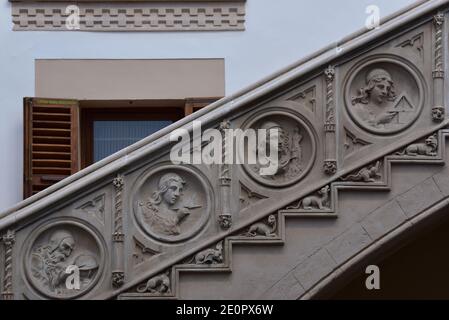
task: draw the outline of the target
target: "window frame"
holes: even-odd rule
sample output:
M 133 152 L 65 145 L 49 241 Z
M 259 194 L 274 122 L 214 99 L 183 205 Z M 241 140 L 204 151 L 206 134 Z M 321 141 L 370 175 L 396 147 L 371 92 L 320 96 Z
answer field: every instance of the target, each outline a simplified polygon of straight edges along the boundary
M 75 173 L 93 163 L 93 120 L 168 120 L 177 121 L 206 106 L 220 99 L 222 97 L 212 97 L 190 98 L 171 100 L 83 100 L 60 98 L 25 97 L 23 106 L 24 110 L 23 125 L 24 134 L 23 139 L 23 195 L 25 199 L 35 193 L 39 192 L 63 179 L 67 176 Z M 58 135 L 49 137 L 40 137 L 40 139 L 45 138 L 46 142 L 35 142 L 43 145 L 39 146 L 39 150 L 34 150 L 34 139 L 39 137 L 33 130 L 33 115 L 35 111 L 34 107 L 55 109 L 58 125 L 61 120 L 61 115 L 58 108 L 70 108 L 70 122 L 71 130 L 70 137 L 64 137 L 70 142 L 63 145 L 59 142 L 62 138 Z M 61 166 L 56 164 L 47 168 L 38 167 L 41 171 L 50 170 L 49 172 L 34 172 L 33 161 L 51 161 L 55 160 L 61 162 L 61 152 L 63 152 L 64 159 L 70 152 L 70 172 L 60 173 Z M 33 150 L 40 153 L 44 152 L 48 159 L 34 154 Z M 55 119 L 35 119 L 39 121 L 50 122 Z M 42 118 L 43 114 L 35 115 Z M 59 150 L 62 148 L 68 148 L 68 150 Z M 48 111 L 44 112 L 53 113 Z
M 80 101 L 80 133 L 82 133 L 80 139 L 80 168 L 82 169 L 94 163 L 93 127 L 94 121 L 111 121 L 156 120 L 167 120 L 175 122 L 181 119 L 186 115 L 185 108 L 185 100 L 150 100 L 128 101 L 103 101 Z

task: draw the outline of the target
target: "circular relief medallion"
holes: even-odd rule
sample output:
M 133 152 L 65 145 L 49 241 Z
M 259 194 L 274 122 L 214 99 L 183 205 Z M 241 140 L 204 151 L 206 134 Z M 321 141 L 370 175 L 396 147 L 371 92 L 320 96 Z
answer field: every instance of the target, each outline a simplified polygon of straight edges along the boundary
M 288 111 L 276 110 L 270 110 L 257 114 L 251 118 L 244 127 L 244 131 L 249 137 L 248 129 L 253 129 L 253 140 L 246 138 L 243 140 L 245 156 L 243 165 L 247 173 L 254 179 L 260 183 L 268 186 L 277 187 L 285 187 L 295 183 L 304 177 L 304 176 L 311 168 L 315 159 L 316 149 L 315 137 L 310 128 L 300 117 Z
M 207 222 L 212 208 L 211 188 L 199 172 L 189 167 L 170 165 L 165 165 L 151 170 L 143 175 L 138 181 L 135 187 L 133 195 L 133 207 L 135 218 L 142 229 L 152 238 L 165 242 L 176 242 L 185 240 L 195 235 Z
M 355 68 L 348 80 L 346 87 L 346 107 L 352 119 L 361 127 L 366 130 L 376 134 L 392 134 L 400 131 L 411 125 L 419 116 L 424 100 L 422 83 L 415 70 L 403 63 L 389 58 L 379 58 L 362 64 Z
M 24 262 L 27 278 L 35 289 L 41 293 L 51 298 L 64 299 L 74 298 L 83 295 L 93 287 L 98 280 L 103 268 L 104 254 L 103 247 L 97 235 L 85 225 L 75 221 L 61 221 L 49 223 L 37 229 L 31 236 L 28 242 L 28 248 L 26 252 Z

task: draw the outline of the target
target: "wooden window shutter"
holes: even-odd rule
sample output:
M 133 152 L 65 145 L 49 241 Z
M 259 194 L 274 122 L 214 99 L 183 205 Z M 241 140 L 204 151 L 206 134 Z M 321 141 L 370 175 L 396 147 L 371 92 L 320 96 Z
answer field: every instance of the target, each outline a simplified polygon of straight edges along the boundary
M 79 149 L 78 142 L 79 132 L 78 101 L 74 100 L 30 98 L 24 98 L 24 199 L 48 187 L 78 171 L 79 169 Z
M 209 98 L 189 98 L 185 99 L 185 116 L 187 116 L 204 107 L 220 99 L 219 97 L 213 97 Z

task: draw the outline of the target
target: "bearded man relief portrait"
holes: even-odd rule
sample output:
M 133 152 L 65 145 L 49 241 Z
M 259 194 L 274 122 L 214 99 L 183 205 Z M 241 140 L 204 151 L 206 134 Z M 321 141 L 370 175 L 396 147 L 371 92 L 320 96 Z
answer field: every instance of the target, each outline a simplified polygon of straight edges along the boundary
M 90 285 L 98 271 L 99 265 L 98 257 L 90 252 L 84 251 L 81 246 L 77 248 L 77 242 L 73 232 L 67 229 L 57 229 L 50 231 L 48 240 L 35 245 L 31 253 L 30 261 L 31 273 L 33 279 L 39 286 L 49 293 L 58 296 L 72 295 L 85 289 Z M 74 266 L 79 272 L 79 287 L 77 290 L 66 286 L 66 279 L 73 271 Z M 72 266 L 71 271 L 67 272 L 69 266 Z

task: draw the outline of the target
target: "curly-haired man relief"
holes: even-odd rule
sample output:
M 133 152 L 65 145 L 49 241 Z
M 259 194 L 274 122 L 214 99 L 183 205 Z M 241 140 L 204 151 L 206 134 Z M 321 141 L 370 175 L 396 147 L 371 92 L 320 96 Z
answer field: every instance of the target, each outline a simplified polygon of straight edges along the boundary
M 180 225 L 183 219 L 190 214 L 189 208 L 185 207 L 175 208 L 174 206 L 182 195 L 183 188 L 186 183 L 184 179 L 175 173 L 167 173 L 161 177 L 158 184 L 158 188 L 147 201 L 143 213 L 146 222 L 151 226 L 153 230 L 169 235 L 180 235 Z
M 359 117 L 362 120 L 369 125 L 376 128 L 381 128 L 388 124 L 397 116 L 398 112 L 390 109 L 389 107 L 391 102 L 395 101 L 396 97 L 393 80 L 388 71 L 378 68 L 368 72 L 366 76 L 366 86 L 359 90 L 359 95 L 352 98 L 352 103 L 354 106 L 355 112 Z

